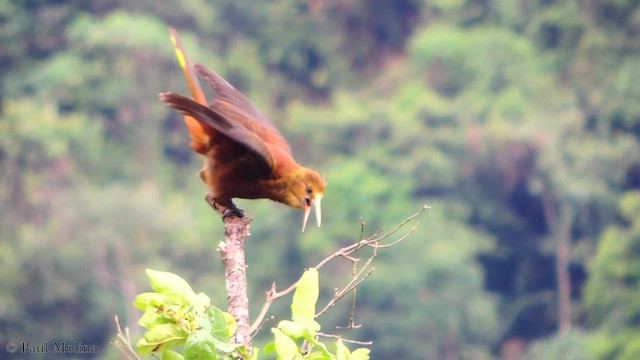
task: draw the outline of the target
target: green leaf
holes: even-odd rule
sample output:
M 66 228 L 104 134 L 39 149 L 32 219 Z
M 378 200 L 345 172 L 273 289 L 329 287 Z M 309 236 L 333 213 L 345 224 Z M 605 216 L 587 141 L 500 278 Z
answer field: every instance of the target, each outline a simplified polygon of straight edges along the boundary
M 224 315 L 226 323 L 227 337 L 230 337 L 229 338 L 235 334 L 237 330 L 237 323 L 235 319 L 231 314 L 227 312 L 223 312 L 223 317 Z
M 352 352 L 349 358 L 349 360 L 369 360 L 370 356 L 370 349 L 366 348 L 358 348 Z
M 145 353 L 155 351 L 159 351 L 164 348 L 183 343 L 187 337 L 187 333 L 175 324 L 160 324 L 147 331 L 143 337 L 138 341 L 137 345 L 139 353 Z
M 202 293 L 198 293 L 195 299 L 194 305 L 199 309 L 203 309 L 203 310 L 211 306 L 211 301 L 209 297 L 205 294 L 201 292 Z
M 276 351 L 275 346 L 275 342 L 268 342 L 264 347 L 263 352 L 266 354 L 264 355 L 269 354 Z
M 169 349 L 165 349 L 163 352 L 161 360 L 183 360 L 184 358 L 183 356 L 175 351 Z
M 330 355 L 320 351 L 314 351 L 304 356 L 304 360 L 329 360 L 336 359 Z
M 209 321 L 211 325 L 211 334 L 216 338 L 222 341 L 227 341 L 230 336 L 227 329 L 227 318 L 225 316 L 223 311 L 216 307 L 211 307 L 207 313 Z
M 217 340 L 214 336 L 214 343 L 219 352 L 221 352 L 229 354 L 235 351 L 236 351 L 244 346 L 243 344 L 237 344 L 229 342 L 225 342 L 218 339 Z
M 328 351 L 327 346 L 323 343 L 319 341 L 313 336 L 309 336 L 309 334 L 305 332 L 305 340 L 315 347 L 319 348 L 321 352 L 325 355 L 329 357 L 333 357 L 331 353 Z
M 198 330 L 202 330 L 206 331 L 210 333 L 213 331 L 212 324 L 207 314 L 197 314 L 195 319 L 196 325 L 195 329 Z
M 150 269 L 146 269 L 146 272 L 150 280 L 150 285 L 155 292 L 162 294 L 178 294 L 185 298 L 189 304 L 195 304 L 197 301 L 197 296 L 188 283 L 179 276 L 169 272 L 157 271 Z
M 320 330 L 320 326 L 315 320 L 315 306 L 318 299 L 319 291 L 319 283 L 318 272 L 314 267 L 304 272 L 297 284 L 296 290 L 294 294 L 291 307 L 292 311 L 292 320 L 305 328 L 313 335 Z
M 147 306 L 152 306 L 157 307 L 161 305 L 184 305 L 184 298 L 176 294 L 162 294 L 155 292 L 148 292 L 137 295 L 133 305 L 142 310 L 145 310 Z
M 159 313 L 157 308 L 150 306 L 146 310 L 139 320 L 138 324 L 144 327 L 149 329 L 155 326 L 160 324 L 167 323 L 168 319 L 163 314 Z
M 250 360 L 258 360 L 259 356 L 259 348 L 256 348 L 254 347 L 252 352 Z
M 301 359 L 303 358 L 300 352 L 296 343 L 284 333 L 278 329 L 272 327 L 272 332 L 274 333 L 275 341 L 275 348 L 277 356 L 277 359 L 284 359 L 288 360 Z
M 213 360 L 217 359 L 217 353 L 215 345 L 215 340 L 209 332 L 202 330 L 197 330 L 190 334 L 186 341 L 184 352 L 185 360 Z
M 279 322 L 277 327 L 284 333 L 288 336 L 293 339 L 298 339 L 304 337 L 307 330 L 301 325 L 292 321 L 284 320 Z
M 347 360 L 349 359 L 351 354 L 350 353 L 349 349 L 345 346 L 341 339 L 339 339 L 336 344 L 336 351 L 337 359 L 340 360 Z

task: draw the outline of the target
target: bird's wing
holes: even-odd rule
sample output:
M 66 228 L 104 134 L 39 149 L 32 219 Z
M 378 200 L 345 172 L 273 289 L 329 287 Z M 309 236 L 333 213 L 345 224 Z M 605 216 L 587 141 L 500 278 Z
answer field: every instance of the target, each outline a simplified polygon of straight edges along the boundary
M 244 146 L 255 155 L 258 160 L 271 172 L 274 166 L 274 160 L 267 146 L 260 137 L 237 121 L 231 121 L 224 115 L 214 109 L 205 106 L 183 96 L 170 92 L 160 94 L 160 99 L 184 115 L 187 115 L 225 135 L 232 140 Z
M 178 61 L 182 69 L 190 92 L 194 101 L 203 105 L 207 105 L 207 100 L 201 87 L 192 62 L 189 59 L 183 47 L 177 32 L 174 28 L 169 27 L 170 35 Z M 184 121 L 188 129 L 192 141 L 191 146 L 195 151 L 202 154 L 206 151 L 206 147 L 209 141 L 209 135 L 200 122 L 189 115 L 184 114 Z
M 195 68 L 199 75 L 203 77 L 217 94 L 217 98 L 212 102 L 211 107 L 217 110 L 222 114 L 230 118 L 234 121 L 239 121 L 244 126 L 255 133 L 265 141 L 271 143 L 287 153 L 291 154 L 291 150 L 289 145 L 276 127 L 267 117 L 260 113 L 254 105 L 239 91 L 229 83 L 221 76 L 214 71 L 200 64 L 196 64 Z
M 214 99 L 210 106 L 213 109 L 228 119 L 240 125 L 255 134 L 264 142 L 289 154 L 291 154 L 291 149 L 289 145 L 282 135 L 273 126 L 269 126 L 260 121 L 256 121 L 254 117 L 249 113 L 233 104 L 221 99 Z

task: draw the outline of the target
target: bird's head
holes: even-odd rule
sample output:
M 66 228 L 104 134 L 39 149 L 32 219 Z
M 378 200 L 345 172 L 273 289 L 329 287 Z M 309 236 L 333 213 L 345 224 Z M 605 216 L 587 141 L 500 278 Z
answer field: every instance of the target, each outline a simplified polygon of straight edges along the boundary
M 322 176 L 312 169 L 305 168 L 301 168 L 293 180 L 288 189 L 287 204 L 294 207 L 303 209 L 302 231 L 304 232 L 311 209 L 312 205 L 315 205 L 315 210 L 318 227 L 321 225 L 321 201 L 326 183 Z

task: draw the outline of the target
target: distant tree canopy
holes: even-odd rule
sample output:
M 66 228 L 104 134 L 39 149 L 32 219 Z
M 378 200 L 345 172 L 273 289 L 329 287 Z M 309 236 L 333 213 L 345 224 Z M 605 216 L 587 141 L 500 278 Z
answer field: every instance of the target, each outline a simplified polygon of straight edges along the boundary
M 112 314 L 133 328 L 138 314 L 130 303 L 145 283 L 144 267 L 179 273 L 218 304 L 224 304 L 221 270 L 214 250 L 222 225 L 201 198 L 205 190 L 195 174 L 201 160 L 189 150 L 189 139 L 179 116 L 158 102 L 159 91 L 187 92 L 171 48 L 166 26 L 176 26 L 192 59 L 216 69 L 250 97 L 281 128 L 301 162 L 322 170 L 328 181 L 322 229 L 298 233 L 299 213 L 266 201 L 238 204 L 255 218 L 247 247 L 251 294 L 259 303 L 272 281 L 294 281 L 306 267 L 359 236 L 361 217 L 368 233 L 396 223 L 428 202 L 431 206 L 412 238 L 381 258 L 375 274 L 359 289 L 357 317 L 364 327 L 345 336 L 373 341 L 372 358 L 489 359 L 516 353 L 531 359 L 638 358 L 637 261 L 637 193 L 640 186 L 640 6 L 636 0 L 523 1 L 318 0 L 306 1 L 186 0 L 178 6 L 163 1 L 9 1 L 0 6 L 0 247 L 0 268 L 5 275 L 0 281 L 0 332 L 11 339 L 81 341 L 101 346 L 100 358 L 111 357 Z M 327 314 L 331 322 L 342 325 L 346 310 L 339 307 Z M 275 305 L 274 312 L 287 313 L 286 304 Z M 331 296 L 331 288 L 321 290 L 321 296 Z

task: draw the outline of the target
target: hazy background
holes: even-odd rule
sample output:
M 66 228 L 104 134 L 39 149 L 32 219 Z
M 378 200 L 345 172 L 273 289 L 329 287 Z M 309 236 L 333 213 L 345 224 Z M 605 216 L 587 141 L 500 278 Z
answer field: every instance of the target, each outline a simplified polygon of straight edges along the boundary
M 180 117 L 157 100 L 159 91 L 187 92 L 166 28 L 176 26 L 192 59 L 218 70 L 269 115 L 290 141 L 298 160 L 324 174 L 329 183 L 323 201 L 323 226 L 300 233 L 300 212 L 268 201 L 238 202 L 254 219 L 247 245 L 252 315 L 256 315 L 273 280 L 283 289 L 309 267 L 338 248 L 359 239 L 361 217 L 366 223 L 365 234 L 393 226 L 428 203 L 432 208 L 421 216 L 419 228 L 406 241 L 379 254 L 373 275 L 358 290 L 356 321 L 363 326 L 355 332 L 333 330 L 347 321 L 349 300 L 320 319 L 324 331 L 373 342 L 372 359 L 640 359 L 640 81 L 640 5 L 633 0 L 453 0 L 173 1 L 139 0 L 70 1 L 0 0 L 0 354 L 7 342 L 76 341 L 100 347 L 96 359 L 115 359 L 119 355 L 109 343 L 115 334 L 113 316 L 130 327 L 136 341 L 142 330 L 135 324 L 140 314 L 131 304 L 135 294 L 148 290 L 145 267 L 177 273 L 225 308 L 224 278 L 216 247 L 222 236 L 222 223 L 203 200 L 205 188 L 196 175 L 202 160 L 190 150 L 188 135 Z M 325 298 L 345 282 L 351 265 L 339 261 L 320 273 Z M 287 298 L 272 309 L 279 319 L 289 317 Z M 54 358 L 56 354 L 15 354 L 13 358 Z M 267 323 L 255 345 L 264 345 L 271 323 Z

